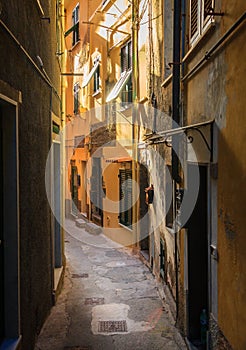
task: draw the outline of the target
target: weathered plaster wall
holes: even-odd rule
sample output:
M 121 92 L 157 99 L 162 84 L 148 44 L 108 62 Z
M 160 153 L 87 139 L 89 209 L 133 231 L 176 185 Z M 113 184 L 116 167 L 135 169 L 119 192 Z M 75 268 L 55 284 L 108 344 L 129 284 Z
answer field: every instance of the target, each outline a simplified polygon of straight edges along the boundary
M 227 349 L 243 349 L 246 345 L 246 340 L 244 331 L 246 306 L 245 301 L 245 275 L 243 266 L 245 265 L 245 238 L 243 232 L 245 232 L 245 205 L 244 201 L 245 195 L 245 147 L 242 146 L 246 136 L 245 132 L 244 103 L 245 79 L 246 69 L 242 59 L 245 54 L 246 48 L 244 40 L 245 27 L 244 23 L 209 61 L 193 76 L 184 84 L 186 95 L 187 120 L 190 124 L 215 118 L 219 130 L 218 153 L 218 177 L 217 181 L 218 201 L 218 257 L 218 320 L 211 322 L 211 335 L 214 348 L 220 344 L 220 348 Z M 216 27 L 207 34 L 187 60 L 187 71 L 192 68 L 195 64 L 205 53 L 245 11 L 245 4 L 240 0 L 236 7 L 233 1 L 222 2 L 221 9 L 227 13 L 224 18 L 216 20 Z
M 21 333 L 23 337 L 23 350 L 32 348 L 36 335 L 39 331 L 52 305 L 52 282 L 53 276 L 51 234 L 51 214 L 45 188 L 45 169 L 47 156 L 51 145 L 51 109 L 56 116 L 60 116 L 60 102 L 49 86 L 41 77 L 17 45 L 0 25 L 0 64 L 1 68 L 0 79 L 22 93 L 22 102 L 19 109 L 19 126 L 18 130 L 19 142 L 19 159 L 20 211 L 20 281 L 21 303 L 20 307 L 21 317 Z M 39 11 L 35 1 L 27 0 L 22 2 L 10 1 L 1 2 L 1 10 L 0 17 L 13 33 L 38 66 L 37 54 L 41 57 L 46 71 L 59 93 L 59 81 L 58 66 L 55 55 L 56 47 L 55 1 L 51 2 L 47 0 L 42 1 L 43 8 L 46 15 L 50 17 L 51 21 L 41 20 Z
M 245 22 L 244 24 L 225 47 L 225 62 L 227 69 L 225 91 L 227 97 L 226 120 L 225 128 L 221 130 L 219 141 L 219 155 L 218 164 L 219 168 L 218 189 L 218 221 L 219 279 L 218 283 L 219 303 L 219 307 L 218 318 L 219 326 L 231 345 L 233 349 L 243 349 L 246 345 L 245 327 L 246 319 L 246 293 L 245 288 L 246 282 L 245 265 L 246 261 L 245 252 L 246 247 L 245 232 L 246 223 L 245 212 L 245 204 L 246 192 L 245 188 L 246 172 L 246 149 L 244 146 L 246 137 L 245 124 L 245 111 L 244 100 L 246 85 L 245 77 L 246 75 L 246 66 L 242 59 L 246 55 L 245 34 Z M 245 2 L 241 0 L 235 10 L 232 4 L 228 4 L 227 10 L 230 11 L 231 16 L 224 22 L 226 28 L 230 25 L 242 14 L 245 9 Z

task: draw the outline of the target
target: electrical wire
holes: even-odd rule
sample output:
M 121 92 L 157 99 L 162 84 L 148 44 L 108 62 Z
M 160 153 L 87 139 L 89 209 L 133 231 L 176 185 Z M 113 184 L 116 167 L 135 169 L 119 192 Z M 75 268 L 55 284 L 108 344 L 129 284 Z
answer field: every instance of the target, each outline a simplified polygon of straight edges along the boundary
M 153 21 L 157 19 L 163 15 L 162 13 L 157 16 L 151 19 L 151 21 Z M 150 22 L 148 21 L 150 20 L 140 23 L 140 25 L 144 25 Z

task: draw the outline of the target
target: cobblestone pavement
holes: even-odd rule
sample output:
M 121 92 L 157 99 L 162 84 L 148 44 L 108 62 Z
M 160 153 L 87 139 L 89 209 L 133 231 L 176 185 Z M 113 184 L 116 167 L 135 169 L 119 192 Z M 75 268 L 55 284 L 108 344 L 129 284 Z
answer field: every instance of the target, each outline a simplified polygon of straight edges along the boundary
M 44 326 L 37 340 L 35 350 L 124 350 L 148 350 L 161 349 L 174 350 L 178 349 L 182 350 L 187 348 L 173 321 L 168 304 L 164 304 L 159 295 L 156 281 L 147 267 L 128 249 L 117 245 L 102 234 L 92 236 L 83 229 L 76 227 L 73 221 L 68 220 L 66 224 L 65 250 L 67 259 L 67 263 L 63 289 Z

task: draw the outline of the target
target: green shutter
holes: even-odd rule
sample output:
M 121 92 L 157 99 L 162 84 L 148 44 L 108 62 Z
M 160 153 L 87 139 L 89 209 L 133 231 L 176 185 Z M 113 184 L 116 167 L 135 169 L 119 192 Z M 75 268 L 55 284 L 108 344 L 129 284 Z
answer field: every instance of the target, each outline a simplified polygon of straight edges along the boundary
M 132 171 L 130 170 L 125 170 L 121 169 L 119 174 L 120 182 L 120 210 L 119 217 L 120 223 L 126 226 L 130 227 L 132 224 L 132 182 L 126 180 L 131 180 L 132 178 Z

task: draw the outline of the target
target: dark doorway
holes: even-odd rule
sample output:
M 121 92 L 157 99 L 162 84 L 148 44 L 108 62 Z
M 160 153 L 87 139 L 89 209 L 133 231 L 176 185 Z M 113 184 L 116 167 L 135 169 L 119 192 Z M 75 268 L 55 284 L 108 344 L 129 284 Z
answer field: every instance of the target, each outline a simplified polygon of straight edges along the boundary
M 208 255 L 207 224 L 207 166 L 199 166 L 200 180 L 199 192 L 196 204 L 187 225 L 188 231 L 188 311 L 188 337 L 192 343 L 200 349 L 205 348 L 205 344 L 201 344 L 201 335 L 200 316 L 203 310 L 208 311 Z M 188 191 L 193 182 L 193 178 L 197 165 L 188 164 Z
M 0 164 L 1 168 L 0 185 L 0 275 L 0 343 L 3 339 L 10 338 L 18 338 L 19 334 L 19 219 L 19 204 L 18 189 L 19 185 L 18 170 L 18 155 L 17 151 L 18 147 L 17 130 L 17 110 L 15 105 L 0 98 Z
M 3 139 L 2 114 L 2 111 L 0 106 L 0 167 L 1 171 L 0 182 L 0 282 L 1 280 L 0 287 L 0 344 L 4 337 L 4 282 L 3 284 L 4 278 L 4 261 L 3 240 L 3 221 L 4 217 L 3 212 L 3 143 L 2 145 Z
M 72 215 L 73 213 L 76 217 L 78 214 L 78 171 L 77 166 L 73 165 L 71 167 L 71 188 L 72 206 Z
M 62 265 L 62 251 L 61 230 L 60 226 L 61 220 L 61 189 L 60 166 L 60 144 L 55 142 L 53 143 L 54 161 L 54 215 L 55 213 L 54 222 L 54 246 L 55 268 L 61 267 Z

